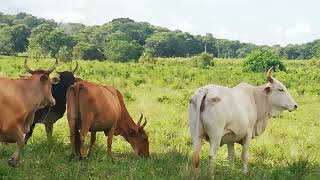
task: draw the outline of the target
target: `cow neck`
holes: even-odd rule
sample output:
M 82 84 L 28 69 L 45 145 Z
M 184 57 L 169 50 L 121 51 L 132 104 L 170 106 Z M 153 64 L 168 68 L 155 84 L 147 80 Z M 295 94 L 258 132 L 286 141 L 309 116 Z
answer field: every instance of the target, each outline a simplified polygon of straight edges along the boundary
M 121 105 L 122 111 L 122 113 L 120 121 L 118 121 L 116 132 L 116 134 L 118 134 L 122 136 L 129 142 L 128 136 L 129 138 L 128 130 L 131 129 L 137 130 L 138 127 L 133 120 L 127 110 L 125 106 L 123 105 Z
M 269 117 L 270 119 L 269 113 L 271 109 L 270 105 L 268 102 L 267 96 L 263 94 L 264 89 L 267 85 L 266 83 L 265 85 L 257 86 L 256 85 L 253 89 L 254 98 L 256 106 L 257 112 L 257 118 L 255 126 L 255 128 L 253 136 L 257 136 L 264 132 L 266 128 L 268 121 Z
M 37 82 L 38 77 L 36 76 L 38 75 L 34 75 L 27 79 L 18 79 L 22 91 L 21 92 L 22 96 L 20 97 L 23 97 L 27 100 L 23 100 L 24 103 L 26 104 L 30 111 L 37 109 L 40 103 L 39 88 L 39 82 Z
M 119 134 L 122 136 L 128 141 L 128 130 L 131 129 L 137 130 L 137 126 L 138 127 L 132 119 L 128 112 L 126 110 L 126 113 L 124 113 L 122 118 L 121 119 L 118 123 L 119 123 L 118 130 Z

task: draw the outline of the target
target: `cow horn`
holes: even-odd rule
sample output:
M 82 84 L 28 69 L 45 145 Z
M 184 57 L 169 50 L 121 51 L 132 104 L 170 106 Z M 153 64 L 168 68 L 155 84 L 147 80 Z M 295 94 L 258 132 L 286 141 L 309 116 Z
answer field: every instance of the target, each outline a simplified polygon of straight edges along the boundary
M 142 112 L 139 120 L 137 124 L 139 127 L 143 118 L 143 114 Z
M 77 71 L 78 66 L 78 62 L 76 60 L 76 66 L 74 70 L 73 69 L 72 73 L 75 73 L 76 69 Z
M 147 122 L 146 116 L 144 119 L 145 119 L 145 120 L 142 126 L 140 127 L 144 128 L 146 126 Z
M 55 65 L 54 63 L 50 69 L 48 69 L 49 74 L 53 72 L 56 68 L 58 65 L 58 60 L 59 59 L 55 58 Z
M 27 72 L 29 72 L 31 74 L 35 73 L 33 72 L 35 71 L 31 70 L 32 69 L 28 66 L 27 61 L 27 57 L 25 57 L 24 66 Z
M 273 83 L 272 72 L 273 66 L 268 70 L 267 75 L 267 80 L 271 83 Z

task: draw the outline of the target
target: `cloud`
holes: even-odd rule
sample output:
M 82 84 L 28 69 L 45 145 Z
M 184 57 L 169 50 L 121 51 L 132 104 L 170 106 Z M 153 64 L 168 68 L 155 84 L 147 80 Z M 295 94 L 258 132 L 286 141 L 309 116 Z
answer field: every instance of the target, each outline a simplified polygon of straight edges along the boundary
M 287 28 L 283 31 L 285 36 L 288 37 L 293 37 L 302 36 L 306 35 L 311 34 L 311 28 L 310 24 L 306 23 L 296 23 L 296 24 L 292 26 Z

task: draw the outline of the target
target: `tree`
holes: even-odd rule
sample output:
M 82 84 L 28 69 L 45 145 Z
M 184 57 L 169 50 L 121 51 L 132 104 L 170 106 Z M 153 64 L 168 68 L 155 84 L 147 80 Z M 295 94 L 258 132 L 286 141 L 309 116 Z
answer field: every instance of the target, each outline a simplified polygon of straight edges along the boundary
M 245 71 L 261 72 L 266 71 L 268 68 L 273 67 L 274 67 L 275 71 L 277 69 L 283 71 L 285 70 L 285 67 L 282 62 L 281 62 L 279 57 L 275 54 L 269 51 L 265 50 L 255 50 L 247 56 L 244 62 L 244 64 L 243 66 Z
M 26 26 L 21 24 L 10 27 L 12 28 L 12 32 L 11 36 L 13 45 L 13 49 L 16 53 L 21 52 L 22 52 L 26 51 L 29 43 L 28 38 L 30 35 L 30 29 Z
M 57 58 L 58 58 L 63 61 L 65 62 L 68 61 L 72 60 L 72 49 L 67 47 L 68 46 L 64 46 L 60 48 L 57 54 Z
M 77 43 L 75 39 L 71 36 L 66 34 L 61 30 L 60 29 L 56 29 L 51 25 L 47 24 L 43 24 L 32 30 L 30 37 L 30 44 L 28 50 L 30 52 L 35 52 L 40 51 L 43 57 L 44 56 L 45 57 L 50 55 L 52 57 L 56 57 L 60 49 L 61 48 L 65 46 L 69 49 L 72 49 L 75 44 Z
M 104 53 L 108 59 L 115 61 L 122 62 L 126 62 L 130 60 L 138 60 L 142 53 L 142 48 L 137 42 L 133 41 L 129 42 L 130 41 L 120 40 L 111 40 L 109 41 L 108 41 L 104 49 Z
M 6 55 L 10 55 L 13 54 L 14 50 L 14 46 L 11 35 L 12 33 L 12 28 L 8 26 L 6 26 L 0 29 L 0 54 Z
M 77 59 L 92 60 L 96 60 L 94 59 L 100 60 L 105 59 L 105 57 L 103 53 L 102 53 L 100 49 L 98 49 L 95 45 L 84 42 L 80 42 L 75 46 L 73 48 L 73 56 Z

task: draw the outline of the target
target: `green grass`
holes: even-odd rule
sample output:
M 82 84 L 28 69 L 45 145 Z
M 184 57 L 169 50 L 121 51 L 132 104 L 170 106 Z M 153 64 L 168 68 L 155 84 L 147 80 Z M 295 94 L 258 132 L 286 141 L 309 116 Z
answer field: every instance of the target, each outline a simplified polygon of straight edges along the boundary
M 69 148 L 69 133 L 66 116 L 55 124 L 53 137 L 49 142 L 46 138 L 43 124 L 36 126 L 34 134 L 24 149 L 17 168 L 12 168 L 7 165 L 7 161 L 16 148 L 14 144 L 0 144 L 0 179 L 165 179 L 188 179 L 192 178 L 191 142 L 188 128 L 187 111 L 187 105 L 190 97 L 194 90 L 203 85 L 213 83 L 231 87 L 241 82 L 246 82 L 256 85 L 265 83 L 265 73 L 243 73 L 241 66 L 242 61 L 217 60 L 214 67 L 203 70 L 192 67 L 192 63 L 185 59 L 160 59 L 156 65 L 143 65 L 131 63 L 120 63 L 89 61 L 79 61 L 79 68 L 76 75 L 84 79 L 104 84 L 110 84 L 115 86 L 124 94 L 129 112 L 136 120 L 142 111 L 148 118 L 146 129 L 149 136 L 150 146 L 150 158 L 146 159 L 136 157 L 128 143 L 120 136 L 114 138 L 112 158 L 106 154 L 106 145 L 103 133 L 97 133 L 97 141 L 91 157 L 83 161 L 75 160 L 68 162 Z M 242 174 L 242 167 L 240 158 L 241 146 L 236 146 L 237 159 L 234 164 L 228 165 L 226 145 L 219 149 L 215 175 L 216 179 L 320 179 L 320 173 L 320 69 L 318 63 L 311 61 L 284 61 L 288 72 L 277 72 L 273 75 L 285 84 L 299 105 L 299 109 L 291 113 L 285 112 L 279 117 L 271 120 L 265 132 L 251 143 L 250 152 L 249 174 L 246 176 Z M 20 75 L 26 75 L 22 59 L 10 57 L 0 57 L 0 76 L 18 77 Z M 207 166 L 209 145 L 205 142 L 201 157 L 201 174 L 199 179 L 209 179 L 212 175 L 208 173 Z M 53 60 L 43 60 L 39 63 L 33 60 L 29 62 L 31 67 L 49 67 Z M 61 64 L 57 70 L 71 70 L 71 64 Z

